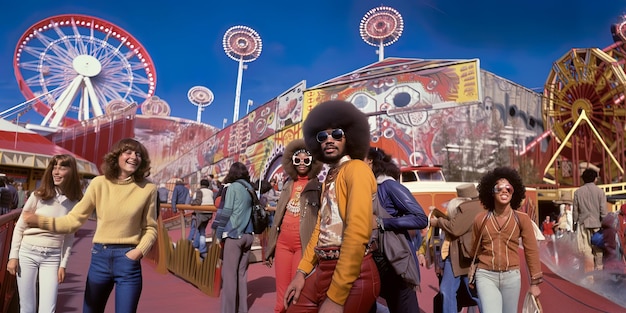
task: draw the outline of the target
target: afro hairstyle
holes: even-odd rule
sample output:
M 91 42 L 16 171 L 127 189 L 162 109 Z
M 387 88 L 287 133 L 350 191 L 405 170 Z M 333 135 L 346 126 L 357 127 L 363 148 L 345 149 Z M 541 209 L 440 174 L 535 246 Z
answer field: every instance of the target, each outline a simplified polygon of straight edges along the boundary
M 300 150 L 306 150 L 310 152 L 306 147 L 304 139 L 297 139 L 292 141 L 286 146 L 285 151 L 282 158 L 282 166 L 284 171 L 292 180 L 296 181 L 298 177 L 298 174 L 295 167 L 292 162 L 292 158 L 295 153 Z M 324 165 L 313 156 L 313 161 L 311 165 L 310 169 L 307 175 L 309 179 L 316 177 L 321 171 Z
M 520 207 L 522 202 L 525 197 L 525 187 L 519 174 L 515 169 L 508 167 L 498 167 L 493 170 L 486 173 L 481 179 L 478 185 L 479 198 L 482 204 L 489 210 L 495 210 L 495 201 L 493 189 L 499 179 L 506 179 L 514 189 L 510 204 L 512 209 L 516 210 Z
M 319 160 L 325 163 L 330 163 L 324 156 L 320 143 L 317 142 L 316 136 L 318 132 L 328 129 L 335 129 L 339 128 L 343 130 L 345 135 L 345 152 L 353 159 L 358 159 L 363 160 L 368 152 L 370 140 L 370 130 L 367 116 L 351 103 L 346 101 L 338 100 L 331 100 L 319 104 L 311 110 L 303 124 L 303 133 L 306 146 L 311 153 L 314 159 Z

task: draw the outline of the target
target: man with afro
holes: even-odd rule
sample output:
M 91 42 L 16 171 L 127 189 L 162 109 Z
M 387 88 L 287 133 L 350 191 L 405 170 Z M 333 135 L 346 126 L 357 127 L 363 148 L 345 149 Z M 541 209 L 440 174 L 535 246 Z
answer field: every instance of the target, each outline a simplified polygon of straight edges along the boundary
M 366 116 L 351 103 L 343 101 L 326 101 L 314 107 L 303 124 L 303 134 L 307 148 L 315 159 L 328 164 L 330 168 L 322 187 L 321 203 L 318 220 L 293 279 L 286 290 L 284 300 L 289 312 L 368 312 L 374 303 L 380 291 L 380 280 L 376 265 L 369 250 L 369 246 L 373 225 L 373 196 L 378 186 L 371 170 L 363 160 L 369 148 L 369 125 Z

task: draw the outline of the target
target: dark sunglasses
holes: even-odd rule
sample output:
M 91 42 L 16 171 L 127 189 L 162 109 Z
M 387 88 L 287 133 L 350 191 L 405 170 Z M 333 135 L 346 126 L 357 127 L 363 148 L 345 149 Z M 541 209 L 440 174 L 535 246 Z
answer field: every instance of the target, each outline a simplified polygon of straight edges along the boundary
M 502 192 L 504 190 L 506 190 L 509 194 L 513 194 L 514 190 L 512 186 L 507 184 L 501 184 L 494 186 L 493 191 L 495 194 Z
M 317 133 L 316 138 L 317 142 L 322 143 L 326 141 L 330 135 L 333 139 L 338 141 L 342 139 L 345 135 L 344 131 L 342 129 L 336 128 L 338 129 L 333 129 L 330 133 L 330 134 L 326 131 L 321 131 Z
M 292 163 L 297 166 L 301 164 L 301 163 L 305 165 L 306 166 L 310 166 L 312 162 L 312 156 L 308 156 L 303 159 L 296 156 L 293 156 L 292 159 Z

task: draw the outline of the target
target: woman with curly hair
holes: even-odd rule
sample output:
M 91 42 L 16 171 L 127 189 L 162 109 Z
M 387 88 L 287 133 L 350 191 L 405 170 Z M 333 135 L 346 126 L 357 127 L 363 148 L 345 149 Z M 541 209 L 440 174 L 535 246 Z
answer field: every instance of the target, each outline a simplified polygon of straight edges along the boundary
M 135 139 L 128 138 L 118 141 L 105 156 L 101 168 L 102 176 L 95 177 L 87 188 L 84 196 L 67 215 L 60 217 L 49 217 L 24 211 L 22 217 L 30 227 L 37 227 L 57 233 L 75 233 L 96 210 L 97 225 L 93 238 L 93 244 L 84 297 L 83 313 L 104 312 L 106 304 L 111 292 L 115 286 L 115 312 L 136 312 L 142 288 L 141 258 L 148 253 L 157 237 L 156 209 L 157 187 L 147 179 L 150 172 L 150 160 L 146 148 Z
M 479 198 L 487 211 L 477 215 L 474 221 L 474 248 L 473 255 L 476 255 L 477 269 L 475 276 L 478 296 L 482 305 L 481 313 L 515 313 L 517 310 L 521 287 L 519 248 L 520 237 L 524 248 L 524 254 L 531 278 L 530 292 L 537 298 L 541 293 L 539 285 L 542 281 L 542 276 L 538 245 L 530 217 L 525 213 L 517 211 L 525 197 L 525 189 L 522 179 L 516 170 L 508 167 L 498 167 L 484 175 L 481 179 L 478 186 Z
M 277 204 L 275 217 L 269 233 L 269 237 L 265 255 L 265 262 L 270 268 L 274 263 L 276 267 L 276 297 L 275 312 L 285 312 L 283 297 L 302 257 L 303 249 L 311 238 L 316 223 L 320 205 L 321 189 L 321 183 L 317 177 L 323 166 L 321 162 L 314 160 L 309 150 L 307 150 L 303 139 L 297 139 L 288 144 L 282 158 L 282 169 L 288 175 L 288 179 L 284 186 Z
M 11 275 L 16 275 L 20 302 L 20 312 L 37 312 L 37 305 L 41 308 L 40 312 L 55 312 L 57 299 L 58 285 L 65 280 L 67 263 L 70 255 L 73 242 L 74 234 L 58 234 L 38 228 L 28 227 L 21 217 L 16 224 L 13 234 L 7 269 Z M 52 157 L 42 177 L 40 187 L 26 200 L 23 212 L 34 212 L 46 216 L 65 216 L 83 196 L 76 160 L 73 156 L 66 154 L 60 154 Z

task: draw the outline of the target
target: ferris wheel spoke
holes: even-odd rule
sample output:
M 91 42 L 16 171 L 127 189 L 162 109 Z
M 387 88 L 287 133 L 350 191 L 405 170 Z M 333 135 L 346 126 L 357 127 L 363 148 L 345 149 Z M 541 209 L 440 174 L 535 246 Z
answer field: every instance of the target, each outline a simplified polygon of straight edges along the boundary
M 76 43 L 75 48 L 77 52 L 79 55 L 88 54 L 88 50 L 86 45 L 83 41 L 83 38 L 81 33 L 80 33 L 76 23 L 72 23 L 72 30 L 74 34 L 74 38 L 76 38 Z
M 54 41 L 46 46 L 51 49 L 50 50 L 55 52 L 58 55 L 67 55 L 72 59 L 79 54 L 78 53 L 74 46 L 69 39 L 70 37 L 62 31 L 58 25 L 54 25 L 53 28 L 59 37 L 59 39 Z M 56 44 L 56 41 L 59 41 L 63 43 L 63 46 Z
M 121 86 L 122 88 L 118 87 L 114 85 L 105 85 L 107 86 L 102 86 L 98 90 L 100 91 L 104 98 L 110 100 L 117 99 L 125 97 L 128 93 L 126 89 L 129 87 L 125 86 Z M 107 101 L 106 100 L 105 104 L 109 102 Z
M 106 68 L 106 72 L 110 75 L 120 74 L 122 72 L 132 72 L 132 69 L 128 63 L 129 62 L 123 62 L 112 59 L 108 62 L 103 62 L 103 68 Z
M 22 53 L 25 53 L 33 57 L 37 58 L 46 50 L 42 47 L 26 46 L 22 49 Z M 24 62 L 23 60 L 22 63 Z

